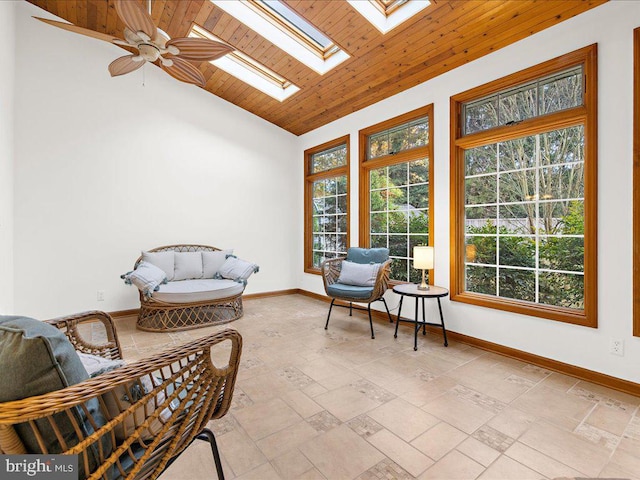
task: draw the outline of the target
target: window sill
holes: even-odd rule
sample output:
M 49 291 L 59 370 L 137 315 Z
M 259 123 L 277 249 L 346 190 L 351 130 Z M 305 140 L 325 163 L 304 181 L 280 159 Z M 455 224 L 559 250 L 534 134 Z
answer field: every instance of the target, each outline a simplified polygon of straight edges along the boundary
M 557 307 L 495 297 L 487 295 L 469 292 L 462 292 L 451 295 L 451 300 L 454 301 L 526 315 L 588 327 L 597 328 L 597 316 L 594 314 L 588 314 L 586 310 L 576 310 L 567 308 Z

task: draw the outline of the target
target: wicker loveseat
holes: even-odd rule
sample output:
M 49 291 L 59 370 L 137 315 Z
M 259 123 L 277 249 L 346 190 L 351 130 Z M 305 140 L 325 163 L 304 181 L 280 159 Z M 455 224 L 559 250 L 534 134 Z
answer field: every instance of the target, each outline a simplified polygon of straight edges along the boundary
M 156 479 L 192 441 L 199 437 L 210 442 L 219 478 L 224 478 L 214 434 L 205 427 L 210 420 L 222 417 L 230 408 L 242 346 L 242 338 L 238 332 L 228 329 L 174 348 L 149 358 L 89 377 L 80 356 L 112 360 L 121 359 L 121 349 L 111 317 L 106 313 L 94 311 L 43 322 L 23 317 L 0 317 L 0 340 L 4 371 L 0 373 L 5 383 L 0 395 L 0 454 L 23 454 L 28 453 L 77 455 L 78 479 Z M 38 390 L 35 395 L 12 400 L 12 390 Z M 212 360 L 212 355 L 222 363 L 217 367 Z M 29 359 L 14 360 L 21 355 Z
M 173 331 L 197 328 L 214 324 L 225 324 L 243 316 L 242 294 L 246 285 L 246 278 L 234 279 L 216 277 L 210 272 L 208 275 L 177 281 L 170 281 L 159 286 L 157 290 L 147 293 L 140 291 L 140 308 L 137 324 L 137 328 L 148 331 Z M 157 247 L 146 252 L 135 261 L 134 270 L 138 267 L 145 254 L 155 254 L 163 252 L 174 252 L 177 254 L 202 252 L 203 256 L 212 253 L 222 254 L 222 260 L 232 252 L 231 250 L 222 250 L 212 246 L 188 244 Z

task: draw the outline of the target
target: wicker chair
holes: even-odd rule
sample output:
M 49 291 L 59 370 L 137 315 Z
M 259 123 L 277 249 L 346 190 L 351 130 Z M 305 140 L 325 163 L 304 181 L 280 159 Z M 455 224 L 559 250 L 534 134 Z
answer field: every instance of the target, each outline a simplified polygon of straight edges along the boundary
M 353 309 L 367 311 L 371 330 L 371 339 L 375 338 L 372 321 L 371 310 L 371 302 L 382 301 L 389 317 L 390 322 L 394 323 L 383 295 L 388 288 L 391 261 L 388 249 L 384 248 L 371 249 L 355 248 L 348 248 L 347 257 L 341 257 L 325 260 L 321 266 L 322 275 L 325 291 L 332 299 L 325 326 L 325 331 L 328 327 L 331 313 L 333 306 L 349 308 L 349 315 L 352 316 Z M 346 260 L 358 263 L 370 263 L 370 261 L 381 264 L 373 287 L 356 287 L 349 285 L 343 285 L 338 282 L 342 267 L 342 263 Z M 352 306 L 354 302 L 367 304 L 367 308 Z M 340 300 L 349 302 L 348 306 L 335 301 Z
M 158 332 L 177 331 L 227 323 L 241 318 L 243 314 L 242 292 L 226 298 L 188 303 L 170 303 L 151 297 L 147 297 L 140 291 L 140 308 L 138 317 L 137 326 L 141 330 Z M 216 247 L 201 245 L 182 244 L 159 247 L 149 250 L 149 252 L 157 252 L 170 251 L 181 252 L 220 251 Z M 143 258 L 139 256 L 134 265 L 134 270 Z
M 206 426 L 209 420 L 223 417 L 230 407 L 243 341 L 238 332 L 228 329 L 97 376 L 60 390 L 20 400 L 0 403 L 0 454 L 38 453 L 58 453 L 76 455 L 86 478 L 95 479 L 156 479 L 196 437 L 210 442 L 219 478 L 224 478 L 214 435 Z M 78 352 L 88 353 L 111 359 L 121 359 L 122 354 L 112 319 L 105 313 L 96 311 L 55 319 L 47 322 L 62 330 Z M 136 386 L 143 387 L 145 378 L 155 387 L 151 392 L 139 387 L 140 398 L 131 400 L 132 404 L 123 404 L 119 414 L 108 408 L 108 399 L 122 398 L 121 391 L 133 392 Z M 68 438 L 61 438 L 60 418 L 72 419 L 77 435 L 76 441 L 70 443 Z M 27 429 L 38 440 L 39 451 L 28 451 L 19 434 Z M 93 433 L 86 435 L 75 419 L 79 410 L 84 412 L 93 427 Z M 219 368 L 213 365 L 211 348 L 219 344 L 214 353 L 221 349 L 227 364 Z M 44 438 L 46 432 L 57 437 L 58 451 L 46 451 Z M 92 415 L 89 402 L 95 403 L 99 403 L 99 414 Z M 89 458 L 94 458 L 99 451 L 99 463 L 92 467 Z

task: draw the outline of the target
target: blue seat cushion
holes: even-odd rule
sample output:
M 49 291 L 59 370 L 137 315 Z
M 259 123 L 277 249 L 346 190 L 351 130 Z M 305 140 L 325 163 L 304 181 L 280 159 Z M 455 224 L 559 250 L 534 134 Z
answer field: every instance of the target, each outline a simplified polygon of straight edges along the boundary
M 378 263 L 385 263 L 389 258 L 389 248 L 372 248 L 368 249 L 357 247 L 350 247 L 347 252 L 347 260 L 352 262 L 361 264 Z
M 349 285 L 337 283 L 327 286 L 327 294 L 332 297 L 337 298 L 349 297 L 352 298 L 360 298 L 365 299 L 370 297 L 373 291 L 373 287 L 366 287 Z

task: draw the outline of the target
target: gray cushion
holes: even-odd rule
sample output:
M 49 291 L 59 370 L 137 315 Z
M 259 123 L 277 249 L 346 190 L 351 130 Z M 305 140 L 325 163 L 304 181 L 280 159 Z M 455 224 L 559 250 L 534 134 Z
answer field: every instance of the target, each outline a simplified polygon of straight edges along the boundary
M 368 249 L 356 247 L 350 247 L 347 252 L 347 260 L 356 263 L 364 264 L 369 263 L 383 263 L 389 259 L 389 248 L 374 248 Z
M 337 283 L 349 285 L 370 287 L 374 286 L 381 264 L 377 263 L 369 264 L 363 264 L 347 261 L 343 261 L 341 265 L 341 271 Z
M 365 299 L 370 297 L 373 291 L 373 287 L 367 287 L 348 285 L 343 284 L 339 283 L 335 283 L 328 286 L 327 289 L 327 294 L 332 297 L 337 298 L 345 297 L 358 298 Z
M 89 376 L 72 345 L 61 331 L 53 326 L 31 318 L 11 316 L 0 316 L 0 386 L 0 402 L 17 400 L 43 394 L 70 386 L 86 380 Z M 78 444 L 78 437 L 69 416 L 64 412 L 54 418 L 68 447 Z M 45 419 L 35 422 L 43 436 L 48 453 L 60 453 L 63 449 L 57 440 L 49 422 Z M 16 424 L 15 429 L 29 453 L 42 453 L 31 428 L 24 424 Z M 94 430 L 80 406 L 70 410 L 86 436 L 90 435 Z M 100 411 L 97 398 L 84 404 L 100 427 L 106 423 Z M 89 466 L 92 472 L 99 463 L 98 445 L 94 444 L 89 449 Z M 102 447 L 108 457 L 111 451 L 111 442 L 103 436 Z M 82 460 L 79 464 L 79 478 L 86 478 Z
M 166 273 L 161 269 L 153 264 L 145 261 L 140 261 L 135 270 L 122 275 L 121 276 L 124 280 L 126 284 L 134 284 L 146 297 L 150 297 L 153 292 L 157 290 L 159 285 L 167 281 Z
M 152 252 L 142 251 L 142 261 L 144 261 L 152 264 L 164 271 L 168 281 L 172 281 L 174 279 L 175 259 L 175 251 L 171 250 L 172 251 Z

